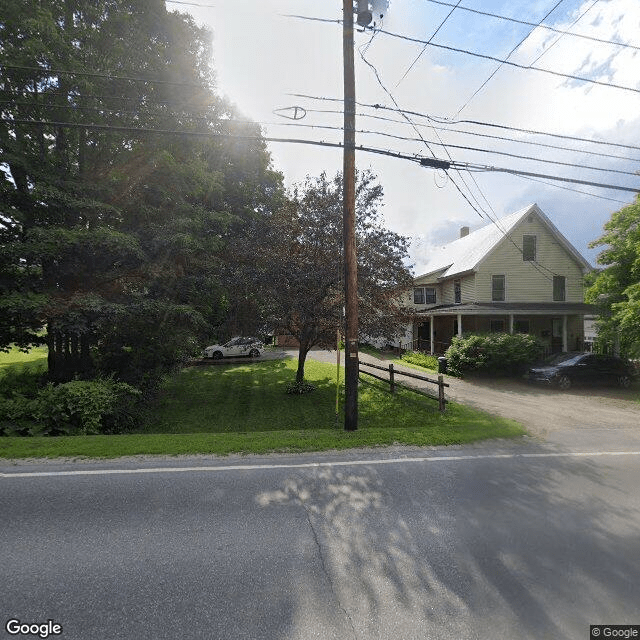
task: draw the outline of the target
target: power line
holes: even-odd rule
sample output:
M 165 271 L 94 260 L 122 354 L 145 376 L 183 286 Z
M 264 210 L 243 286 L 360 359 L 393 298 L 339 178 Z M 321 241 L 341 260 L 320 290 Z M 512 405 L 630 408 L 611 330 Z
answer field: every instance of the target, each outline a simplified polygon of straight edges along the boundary
M 530 65 L 533 65 L 561 40 L 564 35 L 568 35 L 563 33 L 558 36 L 551 45 L 543 50 L 535 59 Z M 570 29 L 580 20 L 597 4 L 599 0 L 594 0 L 590 6 L 575 19 L 569 27 Z
M 435 37 L 442 27 L 448 20 L 455 10 L 460 4 L 462 0 L 458 0 L 455 6 L 453 6 L 445 18 L 441 22 L 429 39 L 429 43 Z M 427 43 L 425 45 L 418 55 L 409 66 L 395 86 L 398 87 L 399 85 L 405 78 L 426 50 L 427 48 Z
M 0 122 L 11 124 L 20 124 L 36 126 L 44 126 L 78 128 L 84 128 L 90 130 L 110 130 L 122 132 L 159 134 L 164 135 L 179 135 L 197 137 L 224 138 L 248 141 L 289 143 L 338 148 L 342 148 L 343 144 L 323 141 L 300 139 L 242 135 L 211 132 L 202 132 L 178 130 L 170 130 L 95 124 L 21 119 L 9 120 L 0 118 Z M 444 161 L 404 153 L 386 149 L 361 146 L 356 146 L 356 150 L 403 159 L 425 166 L 436 166 L 435 163 L 450 165 L 451 167 L 476 172 L 498 172 L 542 178 L 571 183 L 636 193 L 640 193 L 640 188 L 609 184 L 538 173 L 528 172 L 516 169 L 471 163 L 454 162 L 448 163 Z
M 490 127 L 536 135 L 540 135 L 595 144 L 636 150 L 640 150 L 640 146 L 598 140 L 589 138 L 585 138 L 530 129 L 521 128 L 512 126 L 469 119 L 453 120 L 445 117 L 432 115 L 414 111 L 407 110 L 403 110 L 406 114 L 413 115 L 437 122 L 440 124 L 474 124 L 480 126 Z M 288 95 L 320 101 L 340 102 L 343 100 L 336 98 L 326 97 L 295 93 L 289 93 Z M 373 104 L 357 102 L 356 104 L 361 107 L 396 112 L 399 111 L 394 108 L 379 104 Z
M 416 126 L 437 130 L 490 139 L 512 142 L 520 144 L 584 154 L 607 158 L 623 160 L 636 162 L 640 162 L 640 158 L 610 154 L 582 149 L 520 139 L 511 137 L 479 133 L 480 132 L 464 130 L 448 127 L 435 127 L 431 124 L 417 124 Z M 387 117 L 358 112 L 357 117 L 384 121 L 404 125 L 408 124 L 405 121 Z M 321 113 L 342 114 L 342 110 L 314 109 L 304 109 L 308 113 Z M 268 126 L 293 126 L 289 123 L 268 123 L 259 121 L 256 123 Z M 295 126 L 318 126 L 316 125 L 303 125 L 299 123 Z
M 606 87 L 636 93 L 640 93 L 640 89 L 596 80 L 570 74 L 566 74 L 551 70 L 538 67 L 522 65 L 514 62 L 488 55 L 463 49 L 435 43 L 422 40 L 382 29 L 375 29 L 380 32 L 391 37 L 421 44 L 427 44 L 433 47 L 464 54 L 479 58 L 493 61 L 524 70 L 530 70 L 555 76 Z
M 499 222 L 492 206 L 480 187 L 474 176 L 470 172 L 469 174 L 479 193 L 493 213 L 494 219 L 482 206 L 465 180 L 459 168 L 452 167 L 457 174 L 467 190 L 478 206 L 483 212 L 495 225 L 500 231 L 514 246 L 519 251 L 524 255 L 523 249 L 519 247 L 509 234 Z M 392 100 L 398 109 L 400 108 L 394 97 L 382 82 L 380 75 L 376 67 L 365 58 L 361 48 L 359 48 L 359 52 L 362 59 L 373 71 L 378 82 L 383 89 Z M 485 218 L 477 207 L 474 205 L 449 173 L 445 167 L 445 173 L 450 179 L 452 183 L 473 210 L 477 213 L 480 218 Z M 557 275 L 545 266 L 541 265 L 534 260 L 528 263 L 539 272 L 544 277 L 551 280 L 543 271 L 548 271 L 553 276 Z M 415 125 L 404 113 L 403 115 L 412 126 L 429 151 L 435 156 L 428 143 L 424 139 Z M 455 164 L 452 158 L 448 148 L 442 141 L 434 127 L 435 133 L 450 161 L 449 166 Z M 375 36 L 375 31 L 374 35 L 369 42 L 369 45 Z M 559 0 L 558 4 L 563 1 Z
M 560 189 L 582 194 L 592 197 L 600 199 L 614 202 L 622 204 L 628 204 L 627 202 L 620 200 L 603 196 L 590 192 L 572 188 L 560 185 L 528 176 L 524 176 L 520 175 L 519 177 L 527 180 L 537 182 Z
M 160 79 L 144 78 L 132 76 L 122 76 L 100 71 L 73 71 L 61 69 L 51 69 L 40 67 L 36 67 L 17 65 L 13 65 L 1 64 L 0 68 L 22 71 L 34 71 L 42 75 L 68 75 L 86 77 L 94 77 L 103 78 L 111 80 L 121 80 L 135 82 L 142 82 L 156 84 L 164 84 L 168 85 L 196 87 L 204 90 L 203 84 L 195 83 L 172 81 Z
M 214 116 L 202 116 L 188 111 L 170 112 L 131 111 L 119 109 L 112 109 L 96 106 L 92 107 L 64 104 L 36 104 L 29 102 L 10 100 L 0 100 L 0 105 L 6 104 L 29 107 L 35 110 L 62 110 L 88 112 L 96 112 L 118 116 L 125 115 L 136 117 L 180 118 L 185 116 L 194 121 L 203 122 L 211 122 Z M 443 131 L 551 149 L 585 154 L 612 159 L 640 162 L 640 158 L 635 158 L 543 143 L 450 128 L 412 123 L 418 127 L 429 127 L 434 131 Z M 343 127 L 330 125 L 308 124 L 297 122 L 270 122 L 249 120 L 225 119 L 218 121 L 224 123 L 263 126 L 293 127 L 342 131 Z M 491 149 L 486 149 L 448 143 L 450 147 L 465 150 L 514 157 L 521 159 L 605 171 L 600 168 L 549 160 Z M 358 129 L 357 133 L 367 135 L 377 135 L 406 141 L 425 142 L 422 138 L 413 138 L 374 130 Z M 358 117 L 365 118 L 378 119 L 404 125 L 409 124 L 402 120 L 381 117 L 359 112 Z M 308 112 L 335 113 L 343 113 L 336 110 L 307 110 Z M 445 146 L 440 139 L 439 143 L 429 140 L 429 144 Z
M 482 11 L 464 6 L 459 6 L 460 10 L 495 18 L 523 25 L 532 26 L 538 26 L 543 29 L 551 31 L 560 34 L 593 41 L 605 44 L 614 45 L 620 47 L 640 50 L 640 46 L 605 39 L 572 32 L 555 28 L 544 24 L 537 25 L 534 23 L 513 18 L 493 13 Z M 456 5 L 440 0 L 425 0 L 425 1 L 444 6 L 453 7 Z
M 491 80 L 508 60 L 511 56 L 529 37 L 533 32 L 564 0 L 559 0 L 546 15 L 514 46 L 506 57 L 505 61 L 500 63 L 496 68 L 475 91 L 461 107 L 459 108 L 454 117 L 457 117 L 468 105 L 475 97 Z
M 379 85 L 390 98 L 403 117 L 412 127 L 431 154 L 436 157 L 429 145 L 413 122 L 400 108 L 394 96 L 383 83 L 378 70 L 364 55 L 361 48 L 358 49 L 361 58 L 369 67 L 373 72 L 376 79 Z M 462 191 L 453 178 L 445 171 L 458 191 L 463 195 L 469 204 L 480 217 L 484 217 L 470 201 Z M 458 175 L 465 186 L 480 208 L 482 207 L 475 197 L 473 193 L 466 183 L 459 171 L 457 171 Z M 452 160 L 447 148 L 441 143 L 450 160 Z M 436 136 L 440 139 L 438 135 L 436 131 Z
M 518 69 L 535 71 L 563 78 L 630 92 L 640 93 L 640 89 L 596 80 L 579 76 L 572 75 L 538 67 L 523 65 L 493 56 L 450 46 L 431 42 L 382 29 L 374 27 L 367 27 L 368 30 L 375 31 L 394 38 L 416 43 L 430 46 L 449 51 L 460 53 L 474 57 L 501 63 Z M 326 19 L 296 15 L 287 16 L 307 20 L 311 20 L 328 23 L 340 23 L 340 20 Z

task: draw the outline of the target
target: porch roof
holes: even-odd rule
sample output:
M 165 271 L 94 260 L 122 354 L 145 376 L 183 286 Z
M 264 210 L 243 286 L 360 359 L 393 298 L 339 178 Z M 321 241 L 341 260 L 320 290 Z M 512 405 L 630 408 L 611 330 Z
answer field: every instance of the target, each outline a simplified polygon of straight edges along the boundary
M 493 302 L 491 303 L 475 303 L 440 305 L 415 313 L 416 318 L 444 315 L 511 315 L 571 315 L 598 314 L 597 309 L 595 305 L 584 303 L 555 302 L 543 303 L 505 303 Z

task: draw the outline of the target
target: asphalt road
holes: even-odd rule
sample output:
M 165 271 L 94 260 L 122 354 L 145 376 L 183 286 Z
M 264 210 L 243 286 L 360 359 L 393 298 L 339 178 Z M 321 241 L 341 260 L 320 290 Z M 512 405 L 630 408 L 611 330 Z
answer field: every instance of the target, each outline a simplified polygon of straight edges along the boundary
M 0 638 L 18 637 L 3 630 L 8 619 L 62 624 L 63 640 L 125 639 L 369 639 L 588 640 L 590 623 L 640 624 L 640 451 L 573 450 L 529 440 L 440 449 L 391 449 L 334 454 L 211 459 L 203 458 L 141 459 L 95 463 L 22 463 L 0 467 Z

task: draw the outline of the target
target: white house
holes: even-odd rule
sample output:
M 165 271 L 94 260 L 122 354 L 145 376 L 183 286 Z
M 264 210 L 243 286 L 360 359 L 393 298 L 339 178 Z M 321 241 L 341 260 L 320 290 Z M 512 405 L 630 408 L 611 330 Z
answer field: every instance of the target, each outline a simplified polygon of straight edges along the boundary
M 423 274 L 414 279 L 414 287 L 405 300 L 414 311 L 413 321 L 407 332 L 413 348 L 438 353 L 444 352 L 454 336 L 469 332 L 519 332 L 533 334 L 541 340 L 548 352 L 555 352 L 582 349 L 584 340 L 584 314 L 594 314 L 593 306 L 584 303 L 584 276 L 592 267 L 561 233 L 537 205 L 534 204 L 471 233 L 468 227 L 462 227 L 459 238 L 433 252 Z

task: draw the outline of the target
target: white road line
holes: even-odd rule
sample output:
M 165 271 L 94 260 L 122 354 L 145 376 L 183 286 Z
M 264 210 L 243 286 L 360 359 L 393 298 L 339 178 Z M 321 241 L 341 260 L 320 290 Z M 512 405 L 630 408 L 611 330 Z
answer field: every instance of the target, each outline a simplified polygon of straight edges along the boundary
M 584 458 L 614 456 L 640 456 L 640 451 L 602 451 L 598 452 L 526 453 L 465 455 L 453 456 L 432 456 L 369 460 L 337 461 L 282 464 L 236 465 L 216 466 L 178 467 L 160 467 L 121 469 L 86 469 L 65 471 L 0 473 L 0 478 L 28 478 L 62 476 L 114 475 L 164 473 L 242 471 L 292 469 L 378 465 L 424 462 L 454 462 L 480 460 L 563 458 Z

